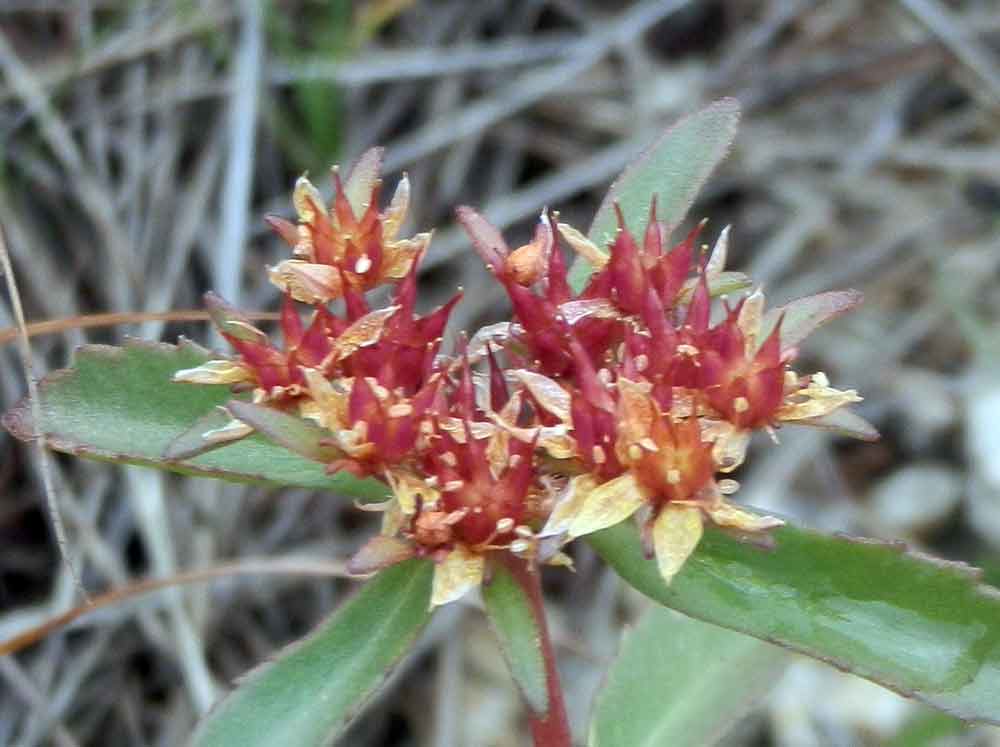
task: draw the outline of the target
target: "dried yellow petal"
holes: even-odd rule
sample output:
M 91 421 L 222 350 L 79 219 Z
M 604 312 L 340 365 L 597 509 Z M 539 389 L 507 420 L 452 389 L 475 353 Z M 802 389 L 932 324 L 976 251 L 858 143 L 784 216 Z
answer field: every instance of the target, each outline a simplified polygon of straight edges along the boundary
M 719 235 L 707 262 L 705 268 L 705 275 L 710 279 L 720 275 L 724 270 L 727 259 L 730 230 L 732 227 L 727 225 Z
M 435 565 L 430 605 L 431 609 L 458 599 L 470 590 L 481 585 L 483 579 L 485 564 L 485 557 L 472 552 L 462 545 L 458 545 L 440 562 Z
M 399 310 L 400 306 L 390 306 L 369 312 L 355 321 L 334 341 L 333 348 L 324 362 L 341 360 L 361 348 L 369 346 L 378 342 L 389 319 Z
M 437 503 L 440 496 L 439 491 L 431 487 L 421 478 L 405 470 L 399 469 L 386 469 L 385 476 L 387 481 L 398 502 L 401 511 L 406 515 L 416 514 L 418 499 L 424 507 L 430 507 Z
M 176 371 L 173 377 L 174 382 L 183 383 L 206 384 L 212 385 L 231 384 L 254 381 L 253 371 L 240 362 L 229 360 L 210 360 L 197 367 Z
M 336 267 L 330 265 L 316 264 L 296 259 L 282 261 L 276 266 L 266 268 L 271 282 L 282 291 L 290 293 L 295 300 L 309 304 L 326 303 L 341 297 L 343 288 L 340 275 Z
M 692 506 L 679 506 L 667 505 L 655 519 L 652 529 L 653 544 L 659 570 L 665 582 L 669 584 L 674 576 L 678 573 L 697 546 L 703 534 L 703 525 L 700 509 Z
M 603 268 L 608 261 L 609 255 L 603 251 L 578 230 L 570 225 L 558 222 L 557 227 L 562 236 L 572 248 L 597 270 Z
M 758 532 L 784 525 L 784 521 L 775 517 L 767 516 L 759 516 L 743 510 L 731 504 L 720 501 L 717 505 L 704 509 L 712 521 L 718 525 L 737 529 L 748 532 Z
M 215 444 L 222 444 L 241 439 L 248 436 L 254 432 L 254 428 L 238 420 L 234 419 L 222 426 L 202 433 L 202 438 L 205 442 Z
M 405 277 L 410 270 L 414 261 L 424 252 L 431 241 L 432 232 L 416 234 L 413 238 L 391 242 L 388 246 L 381 272 L 383 277 L 397 280 Z
M 325 215 L 327 214 L 323 198 L 318 190 L 304 174 L 296 182 L 293 193 L 293 203 L 299 219 L 304 223 L 312 223 L 316 216 L 318 211 Z
M 565 423 L 569 422 L 571 418 L 570 411 L 571 402 L 569 393 L 557 382 L 541 374 L 526 369 L 516 369 L 510 374 L 525 386 L 541 407 Z
M 627 473 L 600 485 L 582 497 L 580 507 L 570 521 L 567 530 L 568 535 L 574 538 L 595 532 L 617 524 L 631 516 L 643 505 L 644 498 L 636 479 L 631 473 Z
M 410 195 L 410 184 L 408 176 L 404 173 L 397 186 L 389 205 L 386 210 L 383 219 L 383 239 L 388 242 L 392 242 L 398 234 L 408 210 Z
M 856 390 L 839 390 L 829 386 L 825 376 L 816 373 L 808 386 L 793 393 L 789 397 L 777 413 L 777 419 L 785 421 L 789 421 L 820 417 L 831 413 L 844 406 L 862 401 Z M 800 398 L 804 401 L 792 401 Z
M 581 510 L 585 499 L 597 486 L 597 481 L 592 475 L 587 474 L 574 477 L 569 481 L 556 502 L 543 529 L 539 533 L 540 537 L 554 536 L 566 532 L 575 517 Z
M 737 325 L 744 337 L 745 355 L 749 360 L 757 351 L 765 301 L 765 297 L 762 291 L 758 288 L 745 299 L 737 319 Z

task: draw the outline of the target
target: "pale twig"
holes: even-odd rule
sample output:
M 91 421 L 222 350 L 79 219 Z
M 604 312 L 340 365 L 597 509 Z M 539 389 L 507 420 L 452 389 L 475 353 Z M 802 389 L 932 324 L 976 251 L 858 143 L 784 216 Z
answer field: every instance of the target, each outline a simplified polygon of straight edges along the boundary
M 277 575 L 322 577 L 349 577 L 342 562 L 324 559 L 292 556 L 276 558 L 246 558 L 208 568 L 185 571 L 163 578 L 147 578 L 103 593 L 92 598 L 89 604 L 76 606 L 10 638 L 0 643 L 0 656 L 5 656 L 31 646 L 53 633 L 86 616 L 93 614 L 106 607 L 119 604 L 130 599 L 177 586 L 193 584 L 240 575 Z
M 251 193 L 254 158 L 256 125 L 261 71 L 262 39 L 262 6 L 257 0 L 245 0 L 241 4 L 243 23 L 241 42 L 234 64 L 232 97 L 229 112 L 229 155 L 223 181 L 220 227 L 214 272 L 216 292 L 233 303 L 239 303 L 239 281 L 243 265 L 244 245 L 247 233 L 247 216 Z
M 460 110 L 449 112 L 446 117 L 431 120 L 411 135 L 402 138 L 387 147 L 385 167 L 386 171 L 393 171 L 424 157 L 446 145 L 470 136 L 534 103 L 583 73 L 615 46 L 628 43 L 654 24 L 687 4 L 688 0 L 646 1 L 623 12 L 607 25 L 596 30 L 580 42 L 577 53 L 565 62 L 526 75 L 494 92 L 489 97 L 471 104 Z
M 1000 73 L 993 61 L 991 53 L 981 45 L 977 38 L 967 33 L 946 9 L 935 0 L 900 0 L 911 12 L 939 38 L 954 55 L 986 85 L 989 102 L 994 107 L 1000 105 Z M 981 96 L 985 91 L 977 87 L 972 90 L 973 95 Z
M 45 713 L 47 709 L 45 696 L 30 679 L 13 658 L 4 656 L 0 661 L 0 674 L 9 683 L 12 691 L 16 692 L 37 712 Z M 79 744 L 66 729 L 63 725 L 59 724 L 53 730 L 54 742 L 61 747 L 79 747 Z
M 177 570 L 176 550 L 165 495 L 165 480 L 163 474 L 140 467 L 125 467 L 125 479 L 137 525 L 150 558 L 150 564 L 156 574 L 163 576 L 174 575 Z M 167 620 L 174 646 L 173 653 L 177 660 L 190 694 L 193 706 L 201 714 L 207 713 L 216 699 L 217 689 L 206 662 L 203 642 L 190 617 L 177 590 L 169 588 L 166 600 Z
M 111 312 L 35 322 L 25 326 L 24 333 L 29 337 L 57 333 L 72 329 L 90 328 L 154 322 L 175 322 L 206 321 L 211 318 L 209 312 L 201 310 L 178 310 L 163 312 Z M 279 312 L 243 312 L 251 321 L 276 321 L 279 317 Z M 0 346 L 15 340 L 23 332 L 18 328 L 0 328 Z
M 42 478 L 47 506 L 55 537 L 62 559 L 72 576 L 77 587 L 86 600 L 87 595 L 69 553 L 69 544 L 59 507 L 58 499 L 53 482 L 39 395 L 33 371 L 32 359 L 23 310 L 6 243 L 4 231 L 0 226 L 0 269 L 4 276 L 15 320 L 20 333 L 18 339 L 18 349 L 28 390 L 32 418 L 35 424 L 36 437 L 35 442 L 36 453 Z
M 269 82 L 278 86 L 311 81 L 327 81 L 347 86 L 366 86 L 384 82 L 394 82 L 499 70 L 545 62 L 553 59 L 571 56 L 575 50 L 576 37 L 559 34 L 528 39 L 505 38 L 502 44 L 466 44 L 399 50 L 368 48 L 362 60 L 340 60 L 330 62 L 320 59 L 297 63 L 278 60 L 269 65 Z
M 221 4 L 206 11 L 204 7 L 191 12 L 171 14 L 161 21 L 155 19 L 150 23 L 136 26 L 104 40 L 92 53 L 70 59 L 52 62 L 38 72 L 38 82 L 46 90 L 54 89 L 80 77 L 91 75 L 146 55 L 152 54 L 182 43 L 195 36 L 226 25 L 232 14 Z M 17 95 L 12 87 L 0 88 L 0 102 L 5 102 Z M 5 3 L 0 10 L 7 8 Z

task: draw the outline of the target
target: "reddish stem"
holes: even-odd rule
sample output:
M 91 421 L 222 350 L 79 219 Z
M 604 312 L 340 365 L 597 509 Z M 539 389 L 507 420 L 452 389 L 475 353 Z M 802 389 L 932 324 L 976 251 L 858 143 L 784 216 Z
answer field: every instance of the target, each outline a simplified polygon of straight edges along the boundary
M 535 747 L 572 747 L 572 739 L 553 648 L 548 629 L 542 596 L 539 571 L 527 562 L 506 553 L 502 553 L 506 565 L 515 580 L 527 594 L 538 627 L 541 651 L 545 663 L 546 681 L 548 696 L 548 709 L 543 718 L 529 710 L 530 723 Z

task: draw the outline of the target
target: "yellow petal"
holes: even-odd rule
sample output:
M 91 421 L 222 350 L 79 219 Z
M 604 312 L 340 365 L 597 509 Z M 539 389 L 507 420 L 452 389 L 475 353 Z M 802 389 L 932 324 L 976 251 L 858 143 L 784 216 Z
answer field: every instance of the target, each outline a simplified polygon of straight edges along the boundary
M 575 572 L 575 567 L 573 559 L 565 553 L 559 551 L 554 554 L 545 561 L 545 564 L 548 565 L 568 568 L 571 571 Z
M 380 534 L 386 536 L 396 537 L 408 523 L 408 518 L 401 508 L 397 501 L 392 501 L 383 514 Z
M 720 234 L 705 266 L 705 275 L 710 279 L 719 275 L 724 270 L 727 258 L 730 230 L 731 227 L 727 225 Z
M 617 524 L 626 519 L 638 510 L 644 501 L 643 495 L 632 473 L 627 473 L 598 486 L 582 497 L 579 509 L 572 518 L 567 529 L 569 536 L 574 538 L 595 532 Z
M 539 533 L 538 537 L 545 537 L 554 536 L 566 532 L 575 517 L 581 510 L 584 500 L 597 486 L 597 480 L 591 475 L 577 475 L 569 481 L 556 502 L 543 529 Z
M 385 212 L 382 225 L 383 235 L 383 241 L 392 242 L 398 234 L 408 210 L 410 195 L 410 184 L 408 176 L 404 173 L 398 184 L 388 207 Z
M 525 386 L 541 407 L 565 423 L 570 422 L 570 394 L 555 381 L 541 374 L 529 370 L 519 369 L 511 372 L 511 375 Z
M 399 507 L 404 514 L 411 515 L 416 513 L 418 498 L 424 507 L 433 506 L 438 500 L 441 494 L 435 489 L 430 487 L 419 477 L 407 471 L 399 469 L 387 469 L 385 475 L 388 483 L 398 502 Z
M 713 424 L 718 423 L 711 433 L 706 433 L 704 427 L 702 431 L 702 438 L 713 442 L 712 456 L 718 470 L 725 473 L 731 472 L 741 465 L 745 458 L 751 435 L 749 430 L 739 429 L 726 422 L 714 421 Z
M 862 401 L 862 399 L 855 390 L 838 390 L 827 385 L 826 378 L 820 374 L 816 374 L 808 386 L 790 395 L 789 399 L 795 400 L 803 397 L 804 401 L 787 401 L 777 412 L 778 419 L 788 421 L 819 417 L 826 415 L 844 406 Z
M 721 526 L 730 527 L 749 532 L 758 532 L 784 525 L 784 521 L 775 517 L 767 516 L 759 516 L 743 510 L 726 502 L 721 502 L 713 507 L 705 508 L 706 512 L 713 522 Z
M 744 337 L 745 355 L 750 358 L 757 352 L 765 299 L 763 292 L 758 288 L 745 299 L 737 319 L 737 324 Z
M 173 381 L 181 383 L 208 384 L 212 385 L 241 383 L 255 380 L 252 371 L 243 364 L 232 360 L 210 360 L 197 367 L 180 370 L 174 373 Z
M 381 148 L 374 147 L 365 151 L 351 169 L 349 176 L 343 183 L 345 196 L 355 217 L 360 218 L 368 207 L 368 202 L 371 198 L 373 190 L 379 179 L 383 158 L 383 152 Z M 338 167 L 334 167 L 335 173 Z
M 342 295 L 341 278 L 336 267 L 293 259 L 284 261 L 273 267 L 267 267 L 269 280 L 282 291 L 290 293 L 295 300 L 308 304 L 325 303 L 335 300 Z
M 435 565 L 430 605 L 431 609 L 455 600 L 482 583 L 485 564 L 484 556 L 471 552 L 462 545 L 458 545 L 440 562 Z
M 400 306 L 390 306 L 385 308 L 375 310 L 364 315 L 351 324 L 334 342 L 332 350 L 323 363 L 330 361 L 339 361 L 361 348 L 369 346 L 378 342 L 389 319 L 399 310 Z
M 221 444 L 241 439 L 253 433 L 255 429 L 241 421 L 234 419 L 219 428 L 212 429 L 202 433 L 202 439 L 206 442 L 214 444 Z
M 648 393 L 649 385 L 645 383 L 639 383 L 620 378 L 618 382 L 620 408 L 621 430 L 619 436 L 619 442 L 626 450 L 629 445 L 636 443 L 649 436 L 653 423 L 658 416 L 656 405 Z
M 586 318 L 596 318 L 601 319 L 620 318 L 623 314 L 612 301 L 604 298 L 594 298 L 590 299 L 578 299 L 566 302 L 558 306 L 559 315 L 569 324 L 573 325 Z
M 520 326 L 509 322 L 501 322 L 481 327 L 470 340 L 467 347 L 467 355 L 471 363 L 476 362 L 486 356 L 488 345 L 497 348 L 502 347 L 513 337 L 523 331 Z M 456 357 L 456 364 L 461 361 L 461 357 Z
M 293 193 L 293 204 L 300 220 L 304 223 L 311 223 L 316 218 L 317 210 L 327 214 L 323 198 L 318 190 L 304 174 L 296 182 Z
M 299 407 L 301 416 L 312 420 L 321 426 L 336 431 L 344 428 L 349 424 L 348 407 L 351 379 L 339 380 L 341 386 L 335 387 L 319 370 L 303 367 L 310 397 L 303 400 Z
M 700 509 L 692 506 L 677 506 L 667 505 L 655 520 L 652 529 L 653 543 L 659 570 L 664 580 L 668 584 L 681 568 L 697 546 L 702 536 L 703 527 Z
M 587 260 L 595 269 L 599 270 L 608 262 L 609 256 L 579 231 L 568 224 L 558 222 L 557 227 L 563 237 L 575 251 Z
M 410 270 L 413 263 L 427 248 L 432 238 L 432 233 L 428 232 L 419 234 L 410 239 L 395 241 L 387 245 L 388 250 L 384 258 L 385 263 L 381 271 L 383 277 L 393 279 L 402 279 Z

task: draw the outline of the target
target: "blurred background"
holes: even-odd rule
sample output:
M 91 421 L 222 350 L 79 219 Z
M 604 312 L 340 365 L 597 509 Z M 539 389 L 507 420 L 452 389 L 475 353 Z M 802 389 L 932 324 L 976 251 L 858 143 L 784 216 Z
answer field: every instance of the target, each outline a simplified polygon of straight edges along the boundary
M 424 267 L 425 309 L 466 288 L 452 332 L 504 318 L 506 305 L 451 220 L 455 204 L 477 205 L 518 246 L 545 204 L 584 229 L 610 181 L 632 156 L 675 119 L 722 95 L 739 98 L 745 113 L 735 148 L 690 213 L 710 218 L 708 237 L 732 223 L 732 268 L 749 271 L 775 304 L 821 290 L 856 287 L 867 296 L 863 309 L 831 324 L 804 345 L 802 368 L 825 370 L 837 386 L 858 388 L 866 397 L 860 411 L 883 431 L 881 442 L 867 445 L 785 428 L 780 449 L 761 441 L 740 473 L 742 499 L 823 529 L 907 540 L 922 550 L 982 566 L 995 584 L 1000 576 L 1000 126 L 1000 5 L 994 0 L 782 0 L 611 2 L 556 0 L 469 3 L 462 0 L 116 2 L 107 0 L 1 0 L 0 5 L 0 214 L 30 321 L 97 313 L 196 309 L 210 287 L 251 310 L 272 310 L 278 297 L 262 271 L 288 251 L 264 226 L 265 214 L 291 215 L 290 189 L 305 170 L 330 194 L 326 168 L 384 144 L 389 188 L 405 170 L 414 184 L 408 232 L 438 228 Z M 54 474 L 73 558 L 87 588 L 98 592 L 144 578 L 235 563 L 242 570 L 102 609 L 17 656 L 0 659 L 0 745 L 174 745 L 235 677 L 308 630 L 355 586 L 335 569 L 376 527 L 372 518 L 333 496 L 226 485 L 58 457 Z M 473 600 L 442 609 L 415 649 L 364 710 L 344 745 L 520 745 L 526 740 L 519 703 L 486 624 Z M 824 665 L 798 659 L 725 741 L 727 745 L 996 745 L 1000 731 L 963 725 Z M 74 581 L 55 548 L 36 462 L 4 433 L 0 447 L 0 640 L 73 605 Z M 623 629 L 645 606 L 580 545 L 576 572 L 546 578 L 572 720 L 580 729 Z M 37 371 L 57 369 L 84 342 L 120 343 L 128 334 L 174 341 L 180 333 L 214 345 L 206 324 L 151 321 L 84 329 L 71 325 L 33 339 Z M 0 349 L 0 390 L 5 409 L 22 396 L 25 382 L 12 344 Z M 12 324 L 5 302 L 0 327 Z

